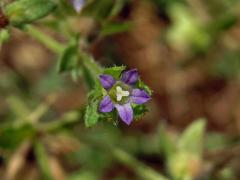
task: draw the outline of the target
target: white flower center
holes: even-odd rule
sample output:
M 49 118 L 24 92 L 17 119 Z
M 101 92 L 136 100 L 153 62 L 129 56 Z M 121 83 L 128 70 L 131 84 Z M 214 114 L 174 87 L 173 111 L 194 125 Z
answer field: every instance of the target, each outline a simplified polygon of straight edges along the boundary
M 128 97 L 130 95 L 129 91 L 125 91 L 121 88 L 123 87 L 118 86 L 117 85 L 116 90 L 117 101 L 121 101 L 123 97 Z

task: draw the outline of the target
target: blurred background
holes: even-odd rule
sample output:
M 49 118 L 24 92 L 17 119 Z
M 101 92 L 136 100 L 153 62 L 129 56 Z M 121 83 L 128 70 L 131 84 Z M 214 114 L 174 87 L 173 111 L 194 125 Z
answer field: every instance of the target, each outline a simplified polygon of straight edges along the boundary
M 116 65 L 126 65 L 129 69 L 137 68 L 143 81 L 153 90 L 153 96 L 151 101 L 148 105 L 149 111 L 144 117 L 127 127 L 121 123 L 116 126 L 111 123 L 102 121 L 92 128 L 85 128 L 82 119 L 70 125 L 67 123 L 55 128 L 55 119 L 64 118 L 75 116 L 75 111 L 87 103 L 87 90 L 81 77 L 74 81 L 68 73 L 59 74 L 56 69 L 59 56 L 29 34 L 18 29 L 11 29 L 11 35 L 8 41 L 1 45 L 0 56 L 0 124 L 0 179 L 22 179 L 26 180 L 45 179 L 68 179 L 72 180 L 117 179 L 156 179 L 160 174 L 168 179 L 205 179 L 236 180 L 240 178 L 240 45 L 240 0 L 93 0 L 83 2 L 81 9 L 77 14 L 69 0 L 59 0 L 57 9 L 50 15 L 33 24 L 40 31 L 66 45 L 73 34 L 80 34 L 80 48 L 89 53 L 104 67 Z M 52 122 L 50 127 L 32 128 L 22 122 L 27 118 L 33 121 Z

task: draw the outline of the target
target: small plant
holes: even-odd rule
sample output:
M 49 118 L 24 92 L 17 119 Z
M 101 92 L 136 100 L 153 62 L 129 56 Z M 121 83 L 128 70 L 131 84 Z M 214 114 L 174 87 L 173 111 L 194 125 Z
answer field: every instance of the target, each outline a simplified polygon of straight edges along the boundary
M 85 39 L 78 33 L 72 31 L 67 22 L 67 17 L 76 16 L 82 11 L 89 8 L 88 12 L 92 13 L 90 9 L 98 2 L 88 3 L 83 0 L 73 0 L 69 1 L 61 0 L 57 1 L 53 0 L 19 0 L 9 3 L 3 3 L 0 12 L 0 32 L 1 44 L 7 41 L 11 36 L 11 31 L 16 28 L 33 37 L 55 53 L 59 58 L 56 69 L 60 76 L 67 73 L 71 75 L 73 81 L 77 82 L 80 77 L 84 80 L 88 88 L 88 103 L 79 109 L 74 109 L 69 112 L 64 113 L 62 117 L 46 122 L 41 121 L 42 117 L 48 112 L 48 103 L 54 102 L 54 97 L 49 97 L 47 104 L 43 103 L 32 113 L 24 103 L 14 97 L 8 101 L 13 104 L 18 103 L 31 114 L 26 116 L 16 117 L 24 120 L 16 120 L 16 123 L 7 123 L 2 126 L 0 133 L 2 137 L 0 141 L 1 146 L 8 148 L 19 149 L 26 149 L 33 151 L 44 178 L 52 179 L 52 175 L 49 171 L 50 165 L 49 155 L 46 146 L 43 142 L 45 137 L 55 132 L 61 133 L 61 129 L 67 127 L 69 131 L 77 124 L 81 126 L 81 121 L 84 120 L 86 127 L 93 127 L 98 121 L 107 122 L 111 122 L 118 125 L 118 114 L 123 122 L 128 125 L 135 119 L 142 117 L 147 110 L 145 103 L 150 100 L 151 92 L 150 88 L 143 83 L 140 79 L 136 69 L 130 70 L 126 70 L 126 66 L 116 66 L 105 68 L 95 61 L 92 55 L 81 47 L 81 41 Z M 65 32 L 66 36 L 64 36 L 66 44 L 61 43 L 39 30 L 37 26 L 45 23 L 44 20 L 47 16 L 51 16 L 55 23 L 60 23 L 59 18 L 64 16 L 66 20 L 61 26 L 69 28 Z M 122 155 L 131 161 L 123 160 L 123 163 L 131 164 L 132 159 L 142 170 L 138 174 L 144 178 L 157 179 L 164 179 L 161 175 L 136 160 L 128 154 L 121 150 L 112 149 L 116 157 L 121 160 Z M 113 1 L 105 1 L 114 11 L 114 13 L 106 14 L 101 21 L 104 32 L 108 32 L 105 25 L 111 28 L 111 17 L 118 12 Z M 143 172 L 148 168 L 149 174 Z M 6 178 L 13 176 L 7 173 Z M 38 137 L 39 133 L 44 135 Z M 29 143 L 25 143 L 30 141 L 30 145 L 25 145 Z M 111 34 L 115 33 L 111 29 Z M 116 33 L 121 32 L 117 29 Z M 16 136 L 19 141 L 16 142 Z M 102 33 L 104 34 L 109 35 L 109 33 Z

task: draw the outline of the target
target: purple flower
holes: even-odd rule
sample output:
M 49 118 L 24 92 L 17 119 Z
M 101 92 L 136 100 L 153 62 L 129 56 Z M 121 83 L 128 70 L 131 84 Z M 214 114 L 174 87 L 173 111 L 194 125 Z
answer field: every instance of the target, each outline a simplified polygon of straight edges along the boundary
M 103 74 L 99 76 L 100 81 L 103 87 L 107 92 L 107 94 L 102 100 L 100 103 L 99 107 L 99 111 L 104 113 L 111 112 L 115 107 L 122 121 L 128 125 L 132 122 L 133 118 L 133 110 L 131 106 L 131 104 L 139 104 L 137 105 L 143 104 L 150 100 L 150 97 L 148 93 L 143 90 L 136 88 L 132 87 L 138 80 L 138 73 L 136 69 L 135 69 L 123 72 L 122 77 L 121 75 L 121 80 L 115 80 L 111 75 Z
M 70 1 L 72 4 L 74 8 L 77 12 L 80 12 L 82 9 L 84 5 L 86 0 L 70 0 Z

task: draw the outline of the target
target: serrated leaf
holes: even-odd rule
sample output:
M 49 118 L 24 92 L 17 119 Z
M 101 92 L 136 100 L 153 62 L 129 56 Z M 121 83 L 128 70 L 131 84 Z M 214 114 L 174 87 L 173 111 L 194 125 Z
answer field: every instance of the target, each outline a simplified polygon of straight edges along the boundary
M 120 78 L 121 74 L 126 68 L 126 66 L 115 66 L 113 67 L 105 68 L 103 73 L 106 74 L 110 75 L 117 79 Z
M 30 23 L 46 16 L 52 11 L 56 8 L 56 4 L 51 0 L 18 0 L 6 6 L 6 7 L 4 10 L 6 15 L 9 19 L 10 23 L 11 24 L 15 26 L 20 26 L 27 23 Z
M 183 133 L 179 140 L 178 145 L 178 147 L 179 151 L 193 153 L 191 154 L 201 155 L 203 148 L 203 141 L 205 129 L 205 120 L 203 119 L 199 119 L 191 124 Z
M 98 122 L 100 115 L 98 111 L 98 109 L 99 101 L 95 100 L 95 101 L 90 102 L 88 106 L 87 105 L 84 117 L 86 127 L 91 127 L 93 126 Z

